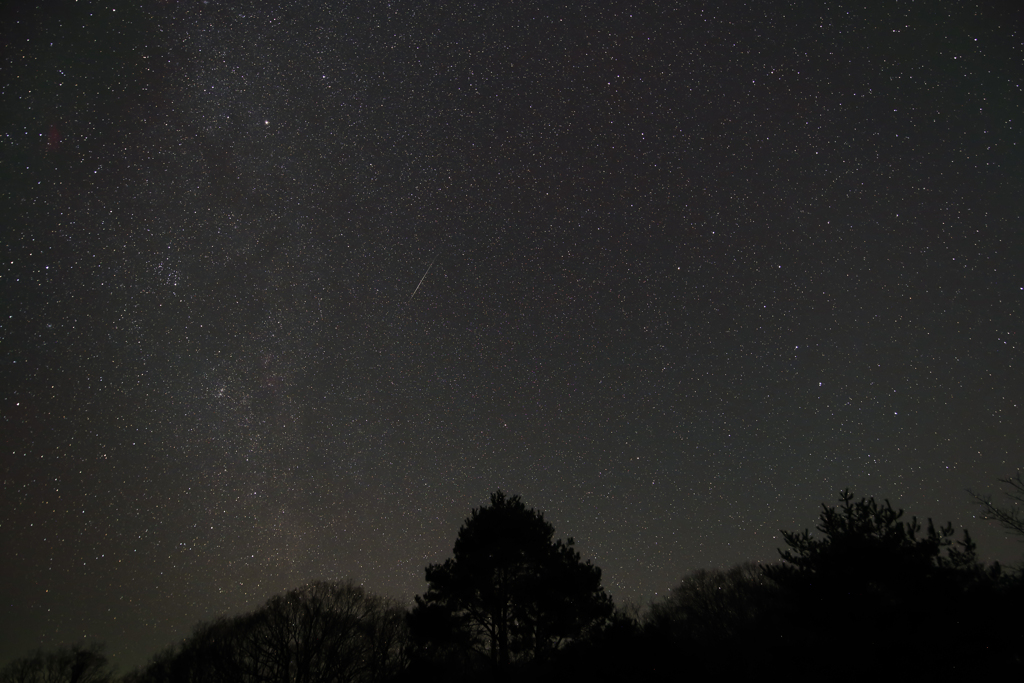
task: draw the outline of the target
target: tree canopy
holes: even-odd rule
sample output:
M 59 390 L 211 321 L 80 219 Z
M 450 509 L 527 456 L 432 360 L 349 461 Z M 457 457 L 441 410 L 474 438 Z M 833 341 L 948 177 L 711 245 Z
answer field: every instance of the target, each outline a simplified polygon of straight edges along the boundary
M 703 644 L 728 639 L 758 627 L 763 614 L 776 605 L 778 587 L 764 575 L 763 566 L 751 561 L 728 569 L 699 569 L 690 573 L 663 599 L 651 605 L 646 619 L 649 630 L 677 640 L 686 639 Z
M 464 681 L 524 679 L 543 683 L 566 680 L 663 682 L 703 677 L 743 680 L 763 675 L 765 662 L 780 661 L 790 678 L 853 681 L 875 678 L 944 680 L 954 675 L 996 679 L 1019 677 L 1024 629 L 1019 618 L 1024 604 L 1024 571 L 977 563 L 971 536 L 910 517 L 888 503 L 843 492 L 838 505 L 823 504 L 815 530 L 782 533 L 781 562 L 693 570 L 642 615 L 638 607 L 616 612 L 601 585 L 601 571 L 575 551 L 573 540 L 554 540 L 554 529 L 540 513 L 498 490 L 487 505 L 473 510 L 458 532 L 451 559 L 426 567 L 428 590 L 409 611 L 398 601 L 373 595 L 351 581 L 317 581 L 273 597 L 255 611 L 199 624 L 184 641 L 156 655 L 146 666 L 119 677 L 109 665 L 100 645 L 75 645 L 18 659 L 0 669 L 0 683 L 384 683 L 391 681 Z
M 130 675 L 124 683 L 223 683 L 227 681 L 246 683 L 374 683 L 391 679 L 404 668 L 405 630 L 402 607 L 394 601 L 370 594 L 350 581 L 318 581 L 273 597 L 264 606 L 253 612 L 198 625 L 182 644 L 159 654 L 142 670 Z
M 104 652 L 103 644 L 94 643 L 90 645 L 77 644 L 48 652 L 39 651 L 29 656 L 12 661 L 0 671 L 0 683 L 109 683 L 115 678 Z
M 922 534 L 922 525 L 915 516 L 903 522 L 903 510 L 893 508 L 887 499 L 882 505 L 870 497 L 854 501 L 851 493 L 846 489 L 841 495 L 839 506 L 834 507 L 823 504 L 817 529 L 821 535 L 813 537 L 808 530 L 798 533 L 785 531 L 781 532 L 788 549 L 779 551 L 784 565 L 767 569 L 771 577 L 784 584 L 811 583 L 819 590 L 838 589 L 849 595 L 853 590 L 914 592 L 927 580 L 950 575 L 950 571 L 971 566 L 975 560 L 975 547 L 967 531 L 963 530 L 963 540 L 954 543 L 952 524 L 937 529 L 929 518 L 926 532 Z
M 473 650 L 488 655 L 495 667 L 506 668 L 512 660 L 541 659 L 567 641 L 579 637 L 590 626 L 612 615 L 612 602 L 601 586 L 601 571 L 589 561 L 583 563 L 572 539 L 552 541 L 554 530 L 541 513 L 527 508 L 518 496 L 507 497 L 500 491 L 491 495 L 490 506 L 474 509 L 459 531 L 450 560 L 426 567 L 427 594 L 418 597 L 409 621 L 415 638 L 428 647 L 452 650 Z
M 955 637 L 976 657 L 982 650 L 967 627 L 979 601 L 972 587 L 985 579 L 975 559 L 975 546 L 965 529 L 957 542 L 952 524 L 938 527 L 929 519 L 925 527 L 915 516 L 906 521 L 903 510 L 894 508 L 888 500 L 880 503 L 873 498 L 855 499 L 848 490 L 843 492 L 838 506 L 822 505 L 816 535 L 809 532 L 781 532 L 787 548 L 779 551 L 783 563 L 765 568 L 766 575 L 780 584 L 792 630 L 786 635 L 790 643 L 807 643 L 811 669 L 841 660 L 849 651 L 859 655 L 844 662 L 846 674 L 851 680 L 876 669 L 909 675 L 913 668 L 925 666 L 906 653 L 934 646 L 937 639 Z

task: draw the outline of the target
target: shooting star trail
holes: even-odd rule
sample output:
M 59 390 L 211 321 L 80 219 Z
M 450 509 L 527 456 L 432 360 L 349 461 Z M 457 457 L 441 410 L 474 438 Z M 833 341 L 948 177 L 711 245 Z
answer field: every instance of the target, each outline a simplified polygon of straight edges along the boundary
M 410 303 L 419 289 L 425 279 L 429 273 L 430 270 L 436 261 L 439 255 L 438 253 L 431 262 L 426 271 L 419 282 L 417 286 L 414 290 L 407 303 Z

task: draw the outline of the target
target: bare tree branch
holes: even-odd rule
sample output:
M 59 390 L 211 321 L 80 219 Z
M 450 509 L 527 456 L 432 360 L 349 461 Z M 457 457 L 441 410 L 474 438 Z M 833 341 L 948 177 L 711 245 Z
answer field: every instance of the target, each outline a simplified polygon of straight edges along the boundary
M 1008 531 L 1018 535 L 1024 537 L 1024 481 L 1020 470 L 1013 476 L 999 478 L 999 482 L 1008 486 L 1010 490 L 1002 492 L 1011 502 L 1004 507 L 994 502 L 991 495 L 980 494 L 967 490 L 974 502 L 983 508 L 982 518 L 995 521 Z

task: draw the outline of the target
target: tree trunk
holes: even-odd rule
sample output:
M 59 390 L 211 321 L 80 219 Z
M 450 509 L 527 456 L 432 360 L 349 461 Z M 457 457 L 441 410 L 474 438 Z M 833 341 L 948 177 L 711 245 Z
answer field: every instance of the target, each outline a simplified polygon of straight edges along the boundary
M 508 626 L 509 610 L 507 604 L 502 606 L 499 622 L 499 646 L 500 650 L 499 659 L 499 664 L 501 669 L 507 669 L 509 665 L 509 642 Z

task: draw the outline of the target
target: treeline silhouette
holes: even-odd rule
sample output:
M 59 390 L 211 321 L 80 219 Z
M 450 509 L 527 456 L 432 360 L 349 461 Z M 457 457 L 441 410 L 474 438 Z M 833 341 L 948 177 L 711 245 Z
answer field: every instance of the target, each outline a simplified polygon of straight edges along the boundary
M 765 565 L 747 563 L 728 569 L 698 570 L 684 577 L 668 596 L 642 610 L 635 606 L 614 606 L 600 584 L 601 570 L 580 558 L 569 541 L 552 541 L 554 529 L 539 513 L 498 491 L 487 506 L 472 511 L 459 532 L 451 560 L 426 568 L 429 590 L 409 609 L 393 600 L 376 596 L 349 582 L 316 582 L 274 597 L 254 612 L 198 625 L 186 640 L 154 656 L 146 666 L 117 677 L 98 646 L 76 646 L 20 658 L 0 670 L 0 683 L 206 683 L 311 683 L 514 680 L 674 681 L 690 675 L 749 679 L 773 671 L 795 679 L 938 678 L 997 676 L 1020 678 L 1024 661 L 1024 569 L 979 564 L 970 534 L 904 517 L 903 510 L 844 492 L 837 506 L 823 505 L 816 532 L 784 532 L 779 562 Z

